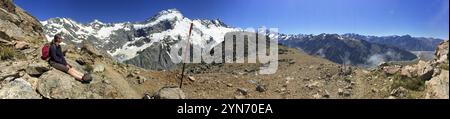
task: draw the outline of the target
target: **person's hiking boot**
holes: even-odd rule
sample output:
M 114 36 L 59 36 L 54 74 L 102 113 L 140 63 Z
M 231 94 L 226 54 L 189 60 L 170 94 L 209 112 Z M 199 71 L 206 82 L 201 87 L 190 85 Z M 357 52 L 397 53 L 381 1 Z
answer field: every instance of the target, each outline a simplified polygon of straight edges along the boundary
M 90 74 L 88 73 L 86 73 L 82 78 L 82 83 L 90 83 L 92 80 L 92 78 Z

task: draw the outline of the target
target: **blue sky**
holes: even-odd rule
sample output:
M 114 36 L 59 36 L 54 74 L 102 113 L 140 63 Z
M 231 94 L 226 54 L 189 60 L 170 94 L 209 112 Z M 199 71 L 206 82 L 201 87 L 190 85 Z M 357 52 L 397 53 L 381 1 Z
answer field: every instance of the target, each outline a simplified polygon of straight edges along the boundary
M 86 23 L 98 19 L 105 22 L 119 22 L 130 21 L 135 22 L 142 21 L 154 15 L 161 10 L 173 8 L 179 9 L 186 17 L 193 19 L 220 19 L 230 26 L 244 28 L 265 26 L 271 28 L 279 28 L 280 33 L 296 34 L 300 33 L 305 34 L 336 33 L 340 34 L 347 33 L 353 33 L 382 36 L 391 35 L 403 35 L 408 34 L 415 36 L 445 38 L 449 38 L 449 0 L 15 0 L 15 3 L 35 16 L 40 20 L 44 20 L 55 17 L 67 17 L 83 23 Z

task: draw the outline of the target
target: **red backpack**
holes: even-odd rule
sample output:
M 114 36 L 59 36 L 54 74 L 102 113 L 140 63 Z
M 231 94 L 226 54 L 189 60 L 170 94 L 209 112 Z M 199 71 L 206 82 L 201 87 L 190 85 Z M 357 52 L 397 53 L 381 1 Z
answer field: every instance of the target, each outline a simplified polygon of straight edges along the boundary
M 48 60 L 50 56 L 49 53 L 50 49 L 50 45 L 49 44 L 45 44 L 42 49 L 42 54 L 41 59 L 44 60 Z

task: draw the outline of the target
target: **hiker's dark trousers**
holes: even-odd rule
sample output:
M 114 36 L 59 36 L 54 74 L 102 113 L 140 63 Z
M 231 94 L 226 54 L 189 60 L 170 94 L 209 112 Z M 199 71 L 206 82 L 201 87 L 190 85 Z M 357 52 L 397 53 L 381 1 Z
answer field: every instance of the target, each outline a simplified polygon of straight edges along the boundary
M 49 61 L 50 66 L 51 66 L 56 69 L 57 69 L 66 73 L 68 73 L 69 69 L 69 67 L 67 67 L 67 66 L 53 61 Z

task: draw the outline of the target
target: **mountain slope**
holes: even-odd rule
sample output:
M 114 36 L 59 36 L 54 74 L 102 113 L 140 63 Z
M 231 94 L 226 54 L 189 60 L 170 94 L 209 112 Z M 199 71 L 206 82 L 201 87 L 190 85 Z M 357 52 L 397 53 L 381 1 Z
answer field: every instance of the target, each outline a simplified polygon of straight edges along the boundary
M 374 66 L 381 62 L 396 61 L 413 60 L 417 58 L 414 54 L 396 47 L 384 45 L 373 43 L 363 40 L 345 37 L 337 34 L 322 34 L 318 35 L 300 35 L 292 36 L 280 35 L 280 43 L 292 47 L 299 48 L 305 52 L 311 55 L 315 55 L 329 60 L 341 64 L 349 64 L 357 66 Z
M 382 37 L 372 36 L 367 36 L 356 34 L 346 34 L 342 35 L 342 36 L 350 38 L 360 39 L 375 43 L 393 46 L 398 47 L 405 50 L 414 51 L 434 51 L 439 44 L 444 40 L 441 39 L 430 38 L 418 37 L 411 37 L 410 35 L 398 36 L 386 36 Z

